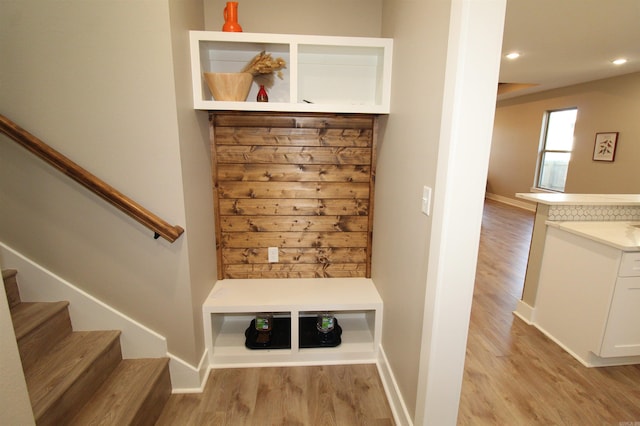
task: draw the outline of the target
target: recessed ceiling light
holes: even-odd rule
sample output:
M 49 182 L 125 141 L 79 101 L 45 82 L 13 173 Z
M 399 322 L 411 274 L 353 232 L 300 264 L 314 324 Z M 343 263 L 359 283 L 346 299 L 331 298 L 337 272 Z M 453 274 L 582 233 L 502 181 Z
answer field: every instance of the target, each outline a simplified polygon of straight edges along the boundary
M 516 52 L 513 52 L 506 55 L 504 56 L 508 59 L 512 59 L 511 60 L 518 58 L 520 55 L 520 54 Z
M 611 62 L 615 65 L 621 65 L 626 63 L 627 61 L 627 59 L 623 58 L 619 58 L 614 60 Z

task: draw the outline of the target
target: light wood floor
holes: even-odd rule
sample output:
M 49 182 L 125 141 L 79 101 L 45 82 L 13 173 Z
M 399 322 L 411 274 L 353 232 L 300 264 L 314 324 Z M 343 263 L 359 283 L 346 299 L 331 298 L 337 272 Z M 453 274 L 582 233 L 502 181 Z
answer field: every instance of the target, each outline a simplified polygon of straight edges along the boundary
M 212 370 L 204 392 L 200 394 L 172 395 L 156 425 L 249 425 L 258 426 L 275 425 L 326 426 L 335 425 L 390 426 L 394 423 L 375 364 L 355 365 L 229 369 Z
M 511 314 L 521 296 L 534 214 L 495 202 L 487 201 L 484 214 L 477 274 L 472 308 L 458 425 L 622 425 L 640 426 L 640 365 L 602 368 L 586 368 L 541 333 Z
M 640 426 L 640 366 L 613 367 L 592 369 L 584 367 L 534 328 L 527 325 L 512 314 L 521 295 L 533 221 L 533 213 L 487 200 L 484 213 L 476 279 L 458 423 L 462 425 L 597 425 Z M 157 425 L 342 425 L 392 425 L 391 414 L 374 365 L 212 370 L 203 394 L 172 395 Z

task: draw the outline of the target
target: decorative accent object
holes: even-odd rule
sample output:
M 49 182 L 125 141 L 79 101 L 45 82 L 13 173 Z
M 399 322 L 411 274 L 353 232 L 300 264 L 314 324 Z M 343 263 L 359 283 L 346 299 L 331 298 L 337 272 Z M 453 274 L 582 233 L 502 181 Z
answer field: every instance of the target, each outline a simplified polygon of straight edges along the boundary
M 251 74 L 258 85 L 262 87 L 269 88 L 273 86 L 274 82 L 274 74 L 275 72 L 279 78 L 283 80 L 282 69 L 286 68 L 286 61 L 282 58 L 274 58 L 269 54 L 262 51 L 257 55 L 246 65 L 242 71 Z
M 273 315 L 271 314 L 257 314 L 255 320 L 255 326 L 256 330 L 261 331 L 271 331 L 272 327 Z
M 257 332 L 256 342 L 262 344 L 268 344 L 271 339 L 271 333 L 273 326 L 273 318 L 272 314 L 264 313 L 266 314 L 256 314 L 254 326 Z
M 250 90 L 253 78 L 252 74 L 248 73 L 209 73 L 205 72 L 204 77 L 215 101 L 246 101 L 248 95 Z
M 596 133 L 595 145 L 594 146 L 593 161 L 601 161 L 614 162 L 617 145 L 618 132 L 607 132 L 605 133 Z
M 333 331 L 334 327 L 334 320 L 335 318 L 333 314 L 326 312 L 317 315 L 317 319 L 316 326 L 318 331 L 325 334 Z
M 329 347 L 338 347 L 341 343 L 342 329 L 336 318 L 333 318 L 331 322 L 331 330 L 323 331 L 318 327 L 316 318 L 312 317 L 299 317 L 299 347 L 302 348 Z
M 271 330 L 267 331 L 259 329 L 260 325 L 255 322 L 259 319 L 252 319 L 250 325 L 245 331 L 245 347 L 249 349 L 261 349 L 265 350 L 278 349 L 291 349 L 291 317 L 278 317 L 276 318 L 271 318 Z
M 238 22 L 238 2 L 227 2 L 223 12 L 223 16 L 225 21 L 222 28 L 222 31 L 227 32 L 243 32 L 242 28 Z
M 267 92 L 266 91 L 264 85 L 260 85 L 259 92 L 258 90 L 256 101 L 259 102 L 267 102 L 269 101 Z

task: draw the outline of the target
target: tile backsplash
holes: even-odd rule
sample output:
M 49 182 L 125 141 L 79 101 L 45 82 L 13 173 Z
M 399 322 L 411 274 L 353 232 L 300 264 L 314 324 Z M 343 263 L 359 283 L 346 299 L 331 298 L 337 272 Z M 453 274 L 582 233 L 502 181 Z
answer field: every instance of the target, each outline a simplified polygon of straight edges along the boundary
M 640 206 L 608 205 L 550 205 L 547 220 L 558 221 L 635 221 L 640 220 Z

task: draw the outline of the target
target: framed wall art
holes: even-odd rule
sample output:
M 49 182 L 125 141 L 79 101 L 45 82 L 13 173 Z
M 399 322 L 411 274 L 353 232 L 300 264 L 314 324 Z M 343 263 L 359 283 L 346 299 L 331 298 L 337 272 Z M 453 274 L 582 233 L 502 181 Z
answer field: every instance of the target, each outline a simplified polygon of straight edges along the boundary
M 595 161 L 601 161 L 614 162 L 615 156 L 617 146 L 618 132 L 607 132 L 605 133 L 596 133 L 594 148 L 593 159 Z

